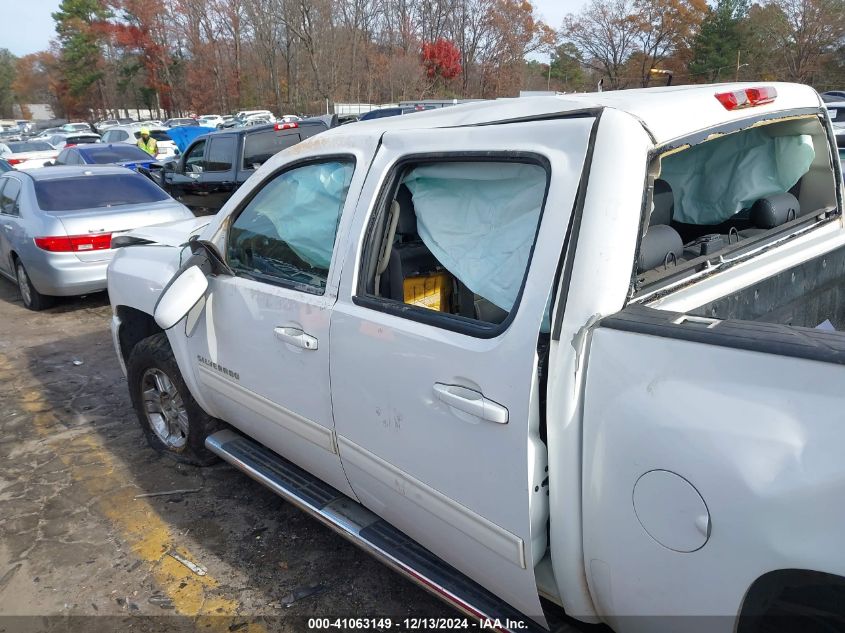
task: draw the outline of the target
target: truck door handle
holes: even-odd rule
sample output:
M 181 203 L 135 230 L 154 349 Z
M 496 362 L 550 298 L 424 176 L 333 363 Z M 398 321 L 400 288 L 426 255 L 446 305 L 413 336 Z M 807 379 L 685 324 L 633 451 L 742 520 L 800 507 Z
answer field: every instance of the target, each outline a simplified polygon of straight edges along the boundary
M 286 343 L 308 350 L 318 350 L 318 339 L 306 333 L 301 329 L 293 327 L 280 327 L 274 328 L 275 337 Z
M 509 415 L 506 407 L 487 398 L 480 392 L 456 385 L 451 385 L 440 383 L 435 383 L 433 389 L 436 397 L 449 406 L 484 420 L 500 424 L 507 424 Z

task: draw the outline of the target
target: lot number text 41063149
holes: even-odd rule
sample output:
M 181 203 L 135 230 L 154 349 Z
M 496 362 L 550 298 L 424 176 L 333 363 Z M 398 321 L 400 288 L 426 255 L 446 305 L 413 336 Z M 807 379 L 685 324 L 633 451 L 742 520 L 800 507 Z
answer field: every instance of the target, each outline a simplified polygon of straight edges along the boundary
M 477 621 L 466 618 L 406 618 L 400 619 L 355 617 L 357 618 L 309 618 L 308 623 L 309 630 L 399 630 L 406 631 L 427 630 L 434 631 L 457 630 L 516 630 L 527 629 L 527 624 L 519 620 L 484 619 Z

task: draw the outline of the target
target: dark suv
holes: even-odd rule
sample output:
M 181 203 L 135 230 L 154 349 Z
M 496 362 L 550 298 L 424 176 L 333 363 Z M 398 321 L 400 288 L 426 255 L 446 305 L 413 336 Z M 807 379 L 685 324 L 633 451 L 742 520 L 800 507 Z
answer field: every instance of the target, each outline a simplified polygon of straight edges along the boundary
M 275 154 L 308 138 L 328 129 L 329 124 L 322 120 L 305 120 L 295 123 L 280 123 L 218 131 L 203 135 L 194 140 L 180 158 L 149 170 L 138 170 L 147 174 L 172 196 L 200 215 L 216 213 L 253 172 Z

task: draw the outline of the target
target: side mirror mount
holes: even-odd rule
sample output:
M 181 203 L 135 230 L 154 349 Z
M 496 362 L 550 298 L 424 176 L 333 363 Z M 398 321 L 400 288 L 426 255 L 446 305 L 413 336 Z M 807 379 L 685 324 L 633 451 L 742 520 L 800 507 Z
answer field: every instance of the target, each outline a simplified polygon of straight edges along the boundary
M 170 329 L 185 317 L 205 296 L 208 286 L 208 275 L 235 275 L 212 243 L 194 238 L 188 242 L 192 254 L 163 290 L 154 309 L 154 320 L 164 330 Z

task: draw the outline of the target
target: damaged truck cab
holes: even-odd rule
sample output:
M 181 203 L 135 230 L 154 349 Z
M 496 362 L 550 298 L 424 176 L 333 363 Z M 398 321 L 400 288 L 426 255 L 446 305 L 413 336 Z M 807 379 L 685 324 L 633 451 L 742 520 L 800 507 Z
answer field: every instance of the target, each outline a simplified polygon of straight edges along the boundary
M 817 94 L 806 86 L 727 84 L 488 102 L 345 126 L 292 147 L 264 164 L 215 217 L 124 235 L 108 272 L 113 334 L 141 425 L 153 448 L 199 465 L 221 457 L 470 616 L 546 625 L 544 609 L 554 602 L 576 619 L 605 622 L 619 632 L 679 630 L 731 631 L 744 629 L 781 598 L 801 602 L 801 586 L 841 587 L 845 564 L 839 545 L 845 466 L 835 449 L 845 437 L 840 393 L 845 375 L 845 254 L 840 173 L 827 114 Z

